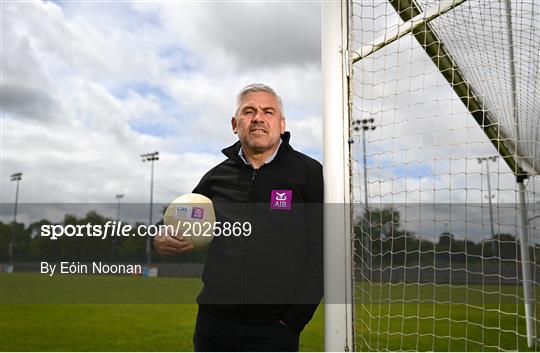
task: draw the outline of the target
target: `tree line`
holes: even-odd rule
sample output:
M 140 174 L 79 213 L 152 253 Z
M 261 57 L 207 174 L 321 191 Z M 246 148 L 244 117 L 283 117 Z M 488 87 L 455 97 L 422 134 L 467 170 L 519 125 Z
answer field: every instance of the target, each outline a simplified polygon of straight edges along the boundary
M 370 264 L 374 266 L 382 264 L 394 264 L 428 266 L 438 262 L 451 263 L 472 263 L 486 261 L 493 261 L 516 262 L 521 260 L 520 243 L 512 234 L 505 233 L 497 234 L 490 238 L 479 241 L 468 240 L 459 234 L 453 234 L 447 231 L 430 239 L 402 229 L 400 213 L 391 206 L 379 209 L 372 209 L 364 212 L 354 225 L 355 239 L 355 255 L 358 261 L 369 259 Z M 540 265 L 540 244 L 534 244 L 530 249 L 530 259 Z
M 417 264 L 423 266 L 432 265 L 436 262 L 468 263 L 486 261 L 520 261 L 521 257 L 519 243 L 512 234 L 496 234 L 493 238 L 475 242 L 465 239 L 457 234 L 445 232 L 430 239 L 402 229 L 400 213 L 391 206 L 380 209 L 373 209 L 366 212 L 356 221 L 354 226 L 355 238 L 354 242 L 355 252 L 358 261 L 369 259 L 370 264 Z M 15 231 L 14 262 L 37 262 L 78 261 L 82 262 L 99 261 L 126 263 L 146 263 L 146 237 L 135 236 L 123 237 L 108 237 L 104 239 L 93 237 L 82 237 L 78 238 L 62 237 L 55 240 L 40 236 L 41 225 L 53 224 L 45 219 L 26 226 L 22 223 L 0 223 L 0 262 L 9 262 L 9 246 L 14 226 Z M 152 262 L 157 263 L 169 262 L 182 263 L 190 263 L 203 262 L 206 257 L 206 251 L 200 251 L 182 255 L 162 257 L 152 248 Z M 73 215 L 65 215 L 62 225 L 103 225 L 112 219 L 103 216 L 94 211 L 90 211 L 83 217 L 79 218 Z M 540 246 L 536 244 L 531 249 L 531 260 L 540 263 Z M 137 223 L 131 227 L 133 233 L 142 223 Z
M 87 262 L 96 261 L 126 263 L 146 263 L 146 237 L 137 236 L 119 237 L 107 237 L 103 239 L 96 237 L 60 237 L 55 240 L 40 235 L 42 225 L 54 224 L 48 220 L 44 219 L 26 226 L 21 223 L 15 223 L 15 230 L 14 262 L 39 262 L 43 261 L 52 262 L 64 261 Z M 77 217 L 73 215 L 65 215 L 63 221 L 59 223 L 64 226 L 71 225 L 104 225 L 109 221 L 114 221 L 93 211 L 89 211 L 84 217 Z M 191 263 L 204 261 L 206 255 L 205 251 L 194 252 L 180 256 L 172 256 L 162 257 L 152 248 L 152 263 L 159 263 L 169 262 L 182 263 L 187 262 Z M 0 262 L 9 262 L 9 244 L 11 240 L 13 229 L 13 222 L 7 223 L 0 222 Z M 131 226 L 130 234 L 134 235 L 139 225 L 144 224 L 139 222 Z

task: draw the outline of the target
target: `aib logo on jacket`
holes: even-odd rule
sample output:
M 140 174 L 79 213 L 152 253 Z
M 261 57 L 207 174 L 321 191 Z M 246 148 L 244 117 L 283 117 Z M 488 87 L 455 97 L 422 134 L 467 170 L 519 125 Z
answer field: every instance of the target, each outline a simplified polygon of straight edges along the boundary
M 272 190 L 271 195 L 271 209 L 290 210 L 291 210 L 292 204 L 292 190 Z
M 200 207 L 195 207 L 195 205 L 192 209 L 191 216 L 191 218 L 198 219 L 203 219 L 204 217 L 205 209 Z

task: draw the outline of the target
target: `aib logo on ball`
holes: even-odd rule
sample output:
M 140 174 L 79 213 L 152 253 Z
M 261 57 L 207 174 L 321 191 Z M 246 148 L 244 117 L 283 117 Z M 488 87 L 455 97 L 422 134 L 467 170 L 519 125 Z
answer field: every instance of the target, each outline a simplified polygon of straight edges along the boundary
M 272 190 L 271 195 L 271 209 L 290 210 L 291 210 L 292 204 L 292 190 Z
M 204 217 L 205 209 L 200 207 L 193 207 L 192 209 L 191 218 L 198 219 L 203 219 Z

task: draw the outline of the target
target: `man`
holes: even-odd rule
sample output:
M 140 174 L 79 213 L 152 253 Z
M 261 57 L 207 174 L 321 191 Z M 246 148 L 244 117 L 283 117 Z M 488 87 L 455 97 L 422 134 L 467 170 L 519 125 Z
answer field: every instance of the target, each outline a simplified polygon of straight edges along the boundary
M 289 144 L 290 134 L 285 131 L 286 126 L 281 99 L 271 87 L 260 84 L 253 84 L 242 89 L 238 96 L 235 112 L 231 122 L 233 132 L 238 135 L 239 141 L 222 151 L 227 159 L 209 171 L 192 192 L 203 194 L 213 200 L 218 222 L 250 222 L 252 229 L 251 235 L 242 237 L 213 237 L 203 275 L 203 288 L 197 299 L 199 307 L 194 337 L 195 351 L 297 351 L 300 333 L 311 318 L 323 294 L 322 204 L 323 196 L 322 167 L 317 161 L 293 149 Z M 183 238 L 164 233 L 154 239 L 155 248 L 163 255 L 181 254 L 192 250 L 191 244 Z

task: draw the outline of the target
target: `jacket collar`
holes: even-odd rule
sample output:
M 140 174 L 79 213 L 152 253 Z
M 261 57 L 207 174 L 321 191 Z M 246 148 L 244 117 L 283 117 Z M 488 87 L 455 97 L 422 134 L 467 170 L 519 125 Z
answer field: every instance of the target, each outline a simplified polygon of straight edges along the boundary
M 245 163 L 240 159 L 239 154 L 238 156 L 241 146 L 240 141 L 239 141 L 230 146 L 222 150 L 222 153 L 227 157 L 243 164 Z M 283 154 L 292 149 L 289 143 L 290 137 L 290 132 L 286 131 L 281 136 L 282 143 L 279 147 L 276 155 L 273 161 L 279 159 Z

